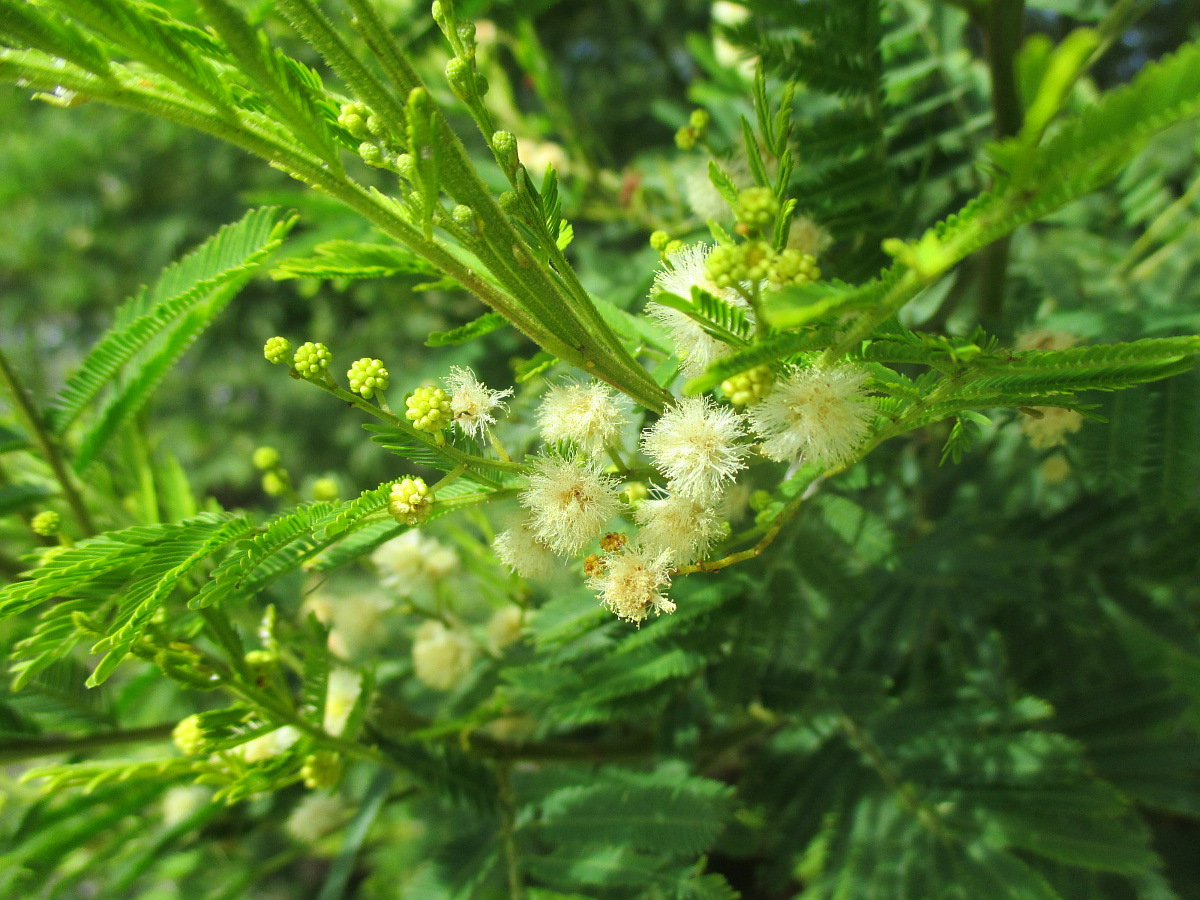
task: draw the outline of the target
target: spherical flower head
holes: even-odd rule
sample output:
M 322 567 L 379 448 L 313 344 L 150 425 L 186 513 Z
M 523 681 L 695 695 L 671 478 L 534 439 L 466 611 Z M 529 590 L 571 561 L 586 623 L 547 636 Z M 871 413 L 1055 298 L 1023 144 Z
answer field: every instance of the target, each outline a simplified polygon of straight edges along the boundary
M 347 373 L 347 378 L 352 392 L 359 394 L 369 400 L 376 391 L 386 391 L 390 383 L 390 376 L 380 359 L 362 358 L 353 363 Z
M 35 534 L 46 537 L 56 535 L 61 525 L 61 518 L 58 512 L 50 510 L 45 510 L 36 514 L 30 521 L 30 528 Z
M 193 714 L 181 720 L 172 731 L 172 739 L 179 751 L 185 755 L 190 756 L 197 755 L 203 752 L 205 744 L 205 735 L 199 716 Z
M 686 200 L 693 213 L 703 220 L 727 221 L 731 215 L 731 208 L 722 195 L 712 183 L 707 162 L 703 162 L 689 170 L 684 180 L 684 191 Z M 721 168 L 738 189 L 750 186 L 754 181 L 745 160 L 740 155 L 728 160 L 719 161 Z
M 646 500 L 635 509 L 634 518 L 641 528 L 636 538 L 640 546 L 651 553 L 669 553 L 672 559 L 679 562 L 689 562 L 701 557 L 705 553 L 722 530 L 722 520 L 712 505 L 700 502 L 683 494 L 668 493 L 664 496 Z
M 450 398 L 441 388 L 425 386 L 416 389 L 406 400 L 407 409 L 405 415 L 412 422 L 414 429 L 431 433 L 440 432 L 448 423 L 451 416 Z
M 753 228 L 761 229 L 773 224 L 780 208 L 778 200 L 771 188 L 760 186 L 745 188 L 739 193 L 734 209 L 735 216 L 738 221 Z
M 666 552 L 654 553 L 634 544 L 629 544 L 619 551 L 605 557 L 603 566 L 589 580 L 589 587 L 596 591 L 603 605 L 623 620 L 638 623 L 652 614 L 673 613 L 676 607 L 661 590 L 670 584 L 670 554 Z
M 705 331 L 700 324 L 681 311 L 651 300 L 646 307 L 646 314 L 665 327 L 681 360 L 681 368 L 685 376 L 690 377 L 701 374 L 713 362 L 732 352 L 732 348 Z M 708 276 L 705 263 L 713 247 L 703 244 L 687 245 L 665 257 L 668 267 L 656 273 L 654 291 L 674 294 L 686 300 L 691 300 L 693 287 L 698 287 L 731 304 L 741 307 L 753 321 L 748 304 L 736 291 L 719 288 Z
M 385 616 L 390 606 L 381 596 L 369 594 L 355 594 L 330 601 L 326 622 L 332 626 L 328 638 L 329 651 L 341 659 L 350 659 L 372 652 L 380 647 L 387 638 Z M 317 612 L 320 604 L 311 602 L 310 608 Z
M 275 468 L 281 463 L 281 457 L 278 450 L 269 446 L 260 446 L 253 451 L 252 458 L 252 462 L 255 468 L 262 470 L 270 470 Z
M 528 519 L 522 518 L 507 529 L 497 534 L 493 542 L 493 549 L 498 559 L 505 565 L 522 577 L 532 579 L 544 579 L 553 574 L 557 567 L 556 556 L 535 534 Z
M 706 259 L 706 271 L 709 278 L 719 287 L 728 288 L 743 282 L 760 282 L 766 277 L 775 256 L 773 248 L 766 241 L 757 240 L 734 244 L 718 245 Z
M 615 392 L 605 384 L 598 382 L 583 384 L 570 382 L 551 386 L 545 395 L 537 413 L 537 423 L 543 439 L 548 443 L 571 441 L 581 450 L 588 453 L 599 453 L 618 438 L 627 421 L 625 413 L 618 401 Z
M 380 546 L 372 553 L 371 558 L 379 573 L 381 583 L 403 597 L 411 596 L 417 590 L 429 587 L 452 573 L 458 567 L 459 561 L 456 552 L 415 529 L 406 532 Z
M 348 102 L 341 106 L 337 120 L 338 124 L 347 130 L 354 138 L 362 140 L 368 137 L 369 133 L 367 128 L 366 121 L 371 115 L 370 109 L 364 104 L 360 102 Z
M 530 526 L 537 539 L 558 555 L 574 555 L 602 533 L 604 524 L 621 510 L 614 479 L 602 473 L 599 463 L 549 456 L 535 459 L 532 463 L 529 484 L 519 501 L 530 511 Z
M 447 691 L 460 684 L 469 671 L 474 661 L 476 647 L 468 636 L 456 630 L 449 629 L 440 622 L 431 620 L 424 623 L 417 630 L 412 649 L 414 671 L 418 679 L 430 688 L 439 691 Z
M 280 364 L 286 362 L 291 352 L 292 345 L 290 341 L 281 336 L 274 336 L 267 340 L 264 346 L 264 356 L 271 364 Z
M 740 441 L 745 434 L 741 417 L 735 411 L 719 406 L 708 397 L 696 397 L 682 400 L 666 410 L 657 422 L 643 433 L 642 442 L 643 451 L 666 478 L 673 491 L 705 503 L 714 502 L 721 490 L 745 465 L 744 459 L 751 449 Z
M 829 367 L 815 365 L 796 370 L 777 382 L 767 397 L 748 411 L 753 431 L 763 439 L 760 449 L 763 455 L 777 461 L 801 460 L 833 467 L 849 462 L 867 437 L 875 410 L 864 394 L 863 387 L 869 378 L 869 372 L 852 365 L 840 364 Z
M 323 726 L 325 732 L 335 737 L 342 736 L 351 713 L 359 697 L 362 685 L 362 677 L 358 672 L 339 666 L 331 670 L 328 677 Z
M 273 470 L 265 473 L 261 480 L 261 485 L 264 492 L 270 496 L 280 496 L 286 492 L 288 488 L 288 481 L 285 474 Z
M 760 365 L 724 380 L 721 384 L 721 389 L 733 406 L 748 406 L 758 402 L 765 397 L 774 381 L 774 374 L 768 365 Z
M 1082 428 L 1083 418 L 1081 414 L 1073 410 L 1056 407 L 1033 407 L 1034 414 L 1025 414 L 1020 421 L 1020 428 L 1029 440 L 1031 447 L 1036 450 L 1044 450 L 1066 444 L 1067 435 L 1078 432 Z
M 299 740 L 300 732 L 292 726 L 284 726 L 259 736 L 235 748 L 234 752 L 247 762 L 262 762 L 281 755 Z
M 496 611 L 491 617 L 485 627 L 488 648 L 493 653 L 499 655 L 508 647 L 520 640 L 524 624 L 524 611 L 518 606 L 510 604 Z
M 324 793 L 313 793 L 302 799 L 285 823 L 285 829 L 291 837 L 301 843 L 312 844 L 335 831 L 342 825 L 346 817 L 345 807 L 336 795 Z
M 794 218 L 791 224 L 788 236 L 787 247 L 798 251 L 804 255 L 819 258 L 824 251 L 833 243 L 833 239 L 829 232 L 810 217 L 806 215 L 801 215 Z
M 341 775 L 342 767 L 341 759 L 335 752 L 324 750 L 310 755 L 305 758 L 301 769 L 301 775 L 305 786 L 311 789 L 329 788 L 336 784 Z
M 450 369 L 450 373 L 444 382 L 450 394 L 450 411 L 455 425 L 465 434 L 481 440 L 488 428 L 496 422 L 495 411 L 507 409 L 503 400 L 514 392 L 511 388 L 500 391 L 492 391 L 479 381 L 470 368 L 454 366 Z
M 311 492 L 314 500 L 322 502 L 329 502 L 338 500 L 340 492 L 339 484 L 336 478 L 329 476 L 316 479 L 312 485 Z
M 297 349 L 293 358 L 293 367 L 301 376 L 309 379 L 320 378 L 326 373 L 332 358 L 330 351 L 323 343 L 306 342 Z
M 773 258 L 767 271 L 766 279 L 775 289 L 790 286 L 801 286 L 820 280 L 821 272 L 816 263 L 815 257 L 805 254 L 798 250 L 786 248 Z
M 434 498 L 424 480 L 419 477 L 406 477 L 393 485 L 388 498 L 388 511 L 397 522 L 411 526 L 419 525 L 427 519 L 432 510 Z

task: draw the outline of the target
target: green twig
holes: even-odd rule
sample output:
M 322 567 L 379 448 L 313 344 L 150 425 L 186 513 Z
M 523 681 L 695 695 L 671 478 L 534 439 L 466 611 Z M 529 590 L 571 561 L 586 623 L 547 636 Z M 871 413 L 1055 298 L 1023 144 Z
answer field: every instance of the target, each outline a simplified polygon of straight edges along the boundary
M 133 744 L 161 742 L 170 738 L 176 723 L 171 722 L 141 728 L 103 732 L 81 736 L 44 736 L 33 738 L 16 738 L 0 743 L 0 763 L 5 765 L 41 757 L 64 754 L 74 754 L 111 747 Z
M 73 477 L 66 467 L 57 439 L 50 433 L 15 370 L 10 364 L 5 354 L 0 350 L 0 375 L 11 398 L 16 412 L 29 432 L 43 459 L 51 468 L 66 500 L 84 536 L 90 536 L 96 533 L 96 528 L 77 488 Z

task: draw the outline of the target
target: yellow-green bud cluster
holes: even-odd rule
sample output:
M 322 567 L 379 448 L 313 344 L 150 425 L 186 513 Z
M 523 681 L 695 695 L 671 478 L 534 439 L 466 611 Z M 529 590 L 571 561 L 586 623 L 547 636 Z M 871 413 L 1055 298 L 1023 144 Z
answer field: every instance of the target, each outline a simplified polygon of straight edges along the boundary
M 706 271 L 709 277 L 717 286 L 725 288 L 737 285 L 743 282 L 757 282 L 765 278 L 775 255 L 772 247 L 766 241 L 750 241 L 745 243 L 717 245 L 706 260 Z
M 301 376 L 309 379 L 318 378 L 325 374 L 332 359 L 330 351 L 324 344 L 315 342 L 306 342 L 297 349 L 293 358 L 293 366 Z
M 756 403 L 766 395 L 770 388 L 773 381 L 773 374 L 768 365 L 760 365 L 731 377 L 721 383 L 721 389 L 732 404 L 736 406 L 747 406 Z
M 358 148 L 358 154 L 365 163 L 374 167 L 384 168 L 388 166 L 388 161 L 387 156 L 382 148 L 376 143 L 369 141 L 363 141 Z
M 649 242 L 651 247 L 655 250 L 661 253 L 665 250 L 671 239 L 667 231 L 657 230 L 650 235 Z
M 451 217 L 455 224 L 465 228 L 470 227 L 475 223 L 475 215 L 474 211 L 470 206 L 459 204 L 453 207 L 451 211 Z
M 389 494 L 388 503 L 389 514 L 398 522 L 412 526 L 419 525 L 428 518 L 433 506 L 433 498 L 424 480 L 418 477 L 406 477 L 394 484 Z
M 344 128 L 356 139 L 363 140 L 369 136 L 367 121 L 371 116 L 370 109 L 360 102 L 349 102 L 342 105 L 337 121 Z
M 194 756 L 203 752 L 205 744 L 204 731 L 200 723 L 199 715 L 191 715 L 180 721 L 172 731 L 172 740 L 183 755 Z
M 46 510 L 35 515 L 30 522 L 30 526 L 34 533 L 38 535 L 47 537 L 55 535 L 59 530 L 61 523 L 61 517 L 56 511 Z
M 320 751 L 306 757 L 302 763 L 301 773 L 305 786 L 310 789 L 320 789 L 332 787 L 336 784 L 341 774 L 342 764 L 337 754 L 331 751 Z
M 347 372 L 347 377 L 351 391 L 359 394 L 369 400 L 376 391 L 386 391 L 390 383 L 390 377 L 388 371 L 379 359 L 361 358 L 353 363 Z
M 400 153 L 396 160 L 396 170 L 402 177 L 410 181 L 412 180 L 415 173 L 415 160 L 412 154 L 408 153 Z
M 286 473 L 277 470 L 273 470 L 265 473 L 262 478 L 261 485 L 264 492 L 270 496 L 281 496 L 287 491 L 289 482 Z
M 710 121 L 710 115 L 706 110 L 696 109 L 691 113 L 688 124 L 677 131 L 675 137 L 677 147 L 682 150 L 691 150 L 700 142 L 705 139 Z
M 244 660 L 247 665 L 252 668 L 263 669 L 274 665 L 277 661 L 277 656 L 268 650 L 258 649 L 247 651 L 244 655 Z
M 275 448 L 268 446 L 260 446 L 253 451 L 252 460 L 253 464 L 257 469 L 266 471 L 276 468 L 281 463 L 281 457 L 279 452 Z
M 492 149 L 501 166 L 508 175 L 515 172 L 519 164 L 518 148 L 516 138 L 510 131 L 496 131 L 492 137 Z
M 436 433 L 445 428 L 451 418 L 450 397 L 439 387 L 419 387 L 406 400 L 407 411 L 405 415 L 412 423 L 415 430 Z
M 322 477 L 313 482 L 311 490 L 312 494 L 314 500 L 327 502 L 339 499 L 340 490 L 338 482 L 334 477 Z
M 739 194 L 734 209 L 737 220 L 753 228 L 765 228 L 773 224 L 779 212 L 780 205 L 773 191 L 767 187 L 756 186 L 742 190 Z
M 772 285 L 780 288 L 788 286 L 801 286 L 819 280 L 821 273 L 815 257 L 792 248 L 788 248 L 777 254 L 771 263 L 767 273 L 767 279 Z
M 278 364 L 286 362 L 291 352 L 292 346 L 290 341 L 283 337 L 279 336 L 274 336 L 267 340 L 264 346 L 264 356 L 271 364 Z

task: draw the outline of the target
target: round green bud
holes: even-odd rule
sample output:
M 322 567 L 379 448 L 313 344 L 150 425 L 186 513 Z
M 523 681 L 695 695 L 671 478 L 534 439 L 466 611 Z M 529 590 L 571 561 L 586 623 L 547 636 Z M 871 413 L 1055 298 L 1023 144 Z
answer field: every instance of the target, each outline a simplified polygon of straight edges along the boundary
M 191 715 L 181 720 L 172 731 L 172 740 L 183 755 L 191 756 L 198 755 L 203 752 L 205 744 L 204 732 L 198 715 Z
M 801 286 L 819 280 L 821 273 L 815 257 L 792 248 L 787 248 L 776 255 L 767 271 L 767 279 L 774 287 Z
M 440 24 L 446 20 L 443 4 L 438 0 L 434 0 L 431 7 L 431 13 L 434 20 Z
M 341 760 L 334 751 L 323 750 L 306 757 L 302 765 L 301 773 L 305 786 L 310 789 L 321 789 L 333 787 L 339 779 L 342 769 Z
M 718 245 L 710 254 L 706 261 L 706 271 L 709 277 L 718 287 L 725 288 L 745 282 L 757 282 L 765 278 L 774 256 L 774 250 L 766 241 L 751 241 L 746 243 L 729 245 Z
M 267 495 L 275 497 L 280 496 L 286 492 L 287 488 L 287 481 L 283 475 L 276 471 L 268 471 L 263 476 L 261 480 L 261 486 L 263 490 Z
M 290 341 L 278 335 L 267 340 L 264 346 L 264 357 L 273 364 L 277 364 L 286 362 L 291 352 L 292 347 Z
M 515 136 L 509 131 L 496 131 L 492 137 L 492 149 L 503 170 L 509 174 L 515 173 L 519 163 L 519 158 L 517 142 Z
M 456 30 L 457 35 L 464 47 L 464 50 L 469 54 L 473 54 L 476 46 L 476 27 L 473 22 L 467 21 L 457 25 Z
M 315 342 L 306 342 L 297 349 L 293 358 L 293 366 L 302 377 L 309 378 L 318 378 L 325 374 L 331 361 L 331 353 L 324 344 Z
M 685 151 L 692 150 L 696 145 L 698 136 L 696 130 L 688 126 L 679 129 L 675 134 L 675 143 L 678 148 Z
M 472 96 L 475 85 L 474 74 L 471 64 L 465 60 L 457 57 L 449 60 L 446 65 L 445 70 L 446 77 L 455 96 L 462 100 L 467 100 Z
M 779 212 L 780 206 L 773 190 L 767 187 L 757 186 L 742 190 L 739 194 L 734 209 L 735 217 L 741 222 L 755 228 L 765 228 L 772 224 Z
M 656 230 L 650 235 L 649 242 L 651 247 L 655 250 L 660 252 L 664 251 L 671 239 L 667 232 L 660 230 Z
M 432 510 L 433 498 L 424 480 L 418 477 L 406 477 L 393 485 L 388 498 L 388 512 L 397 522 L 411 526 L 419 525 L 426 520 Z
M 711 119 L 710 115 L 707 110 L 701 109 L 694 109 L 690 115 L 689 120 L 689 126 L 697 132 L 704 132 L 710 123 Z
M 664 247 L 662 252 L 664 256 L 669 256 L 673 255 L 684 248 L 686 242 L 676 239 L 668 242 Z
M 386 391 L 390 383 L 390 376 L 380 359 L 362 358 L 353 363 L 347 372 L 347 377 L 351 391 L 359 394 L 369 400 L 376 391 Z
M 58 512 L 46 510 L 35 515 L 30 522 L 30 527 L 34 533 L 41 536 L 48 537 L 55 535 L 59 530 L 61 523 L 61 518 Z
M 768 365 L 760 365 L 731 377 L 721 383 L 721 389 L 729 400 L 734 406 L 749 406 L 761 400 L 769 391 L 774 378 L 773 373 Z
M 363 103 L 354 101 L 342 105 L 337 121 L 343 127 L 356 139 L 364 141 L 370 134 L 367 127 L 367 120 L 371 115 L 370 111 Z
M 765 490 L 759 489 L 752 492 L 749 499 L 749 504 L 752 509 L 757 512 L 761 512 L 769 507 L 773 501 L 771 493 Z
M 508 190 L 501 193 L 498 200 L 501 209 L 507 213 L 512 213 L 517 210 L 519 203 L 519 198 L 515 191 Z
M 260 446 L 253 451 L 252 460 L 253 464 L 256 468 L 264 471 L 276 468 L 280 464 L 281 458 L 280 454 L 275 448 L 268 446 Z
M 449 423 L 451 416 L 449 396 L 440 387 L 419 387 L 406 398 L 406 416 L 412 423 L 415 430 L 432 433 L 440 432 Z
M 645 500 L 649 495 L 649 490 L 647 486 L 644 482 L 637 481 L 628 483 L 620 493 L 620 498 L 628 505 L 635 506 Z
M 458 204 L 451 211 L 451 219 L 458 225 L 465 228 L 472 227 L 475 223 L 475 215 L 473 210 L 470 206 Z
M 379 137 L 385 134 L 385 128 L 382 119 L 376 114 L 373 113 L 366 118 L 366 126 L 367 130 L 371 136 Z
M 411 181 L 415 172 L 415 160 L 411 153 L 401 153 L 396 160 L 396 168 L 399 174 L 404 178 Z
M 338 500 L 340 492 L 338 481 L 332 477 L 322 477 L 313 482 L 312 487 L 312 495 L 314 500 L 328 502 Z
M 382 148 L 378 145 L 369 141 L 364 141 L 359 145 L 358 152 L 359 156 L 369 165 L 376 167 L 382 167 L 386 165 L 386 156 Z

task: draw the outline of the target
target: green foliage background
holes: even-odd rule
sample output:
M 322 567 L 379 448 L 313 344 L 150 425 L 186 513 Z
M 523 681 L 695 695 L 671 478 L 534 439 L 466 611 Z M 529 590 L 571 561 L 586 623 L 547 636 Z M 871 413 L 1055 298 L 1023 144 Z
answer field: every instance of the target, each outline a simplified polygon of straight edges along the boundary
M 69 651 L 0 696 L 0 760 L 11 761 L 0 819 L 0 897 L 499 897 L 513 894 L 513 866 L 528 897 L 1200 898 L 1196 845 L 1200 815 L 1200 374 L 1188 370 L 1166 381 L 1079 398 L 1091 417 L 1061 452 L 1031 449 L 1012 410 L 936 424 L 882 447 L 809 503 L 761 560 L 678 583 L 678 613 L 631 631 L 568 578 L 537 594 L 533 635 L 442 702 L 412 684 L 408 632 L 396 626 L 376 668 L 382 722 L 406 704 L 424 718 L 404 742 L 369 735 L 391 768 L 353 760 L 346 770 L 347 824 L 314 846 L 292 841 L 278 828 L 305 790 L 250 773 L 238 805 L 202 804 L 180 823 L 163 822 L 160 797 L 195 774 L 157 745 L 106 750 L 95 735 L 148 728 L 148 741 L 213 696 L 164 681 L 149 661 L 133 662 L 96 689 L 83 686 L 97 658 Z M 379 239 L 357 216 L 213 139 L 94 104 L 62 111 L 0 90 L 0 329 L 5 350 L 36 397 L 53 396 L 113 317 L 117 304 L 251 206 L 298 210 L 302 219 L 269 264 L 277 272 L 306 265 L 322 241 Z M 499 386 L 538 348 L 509 328 L 445 350 L 424 347 L 427 336 L 476 319 L 481 305 L 456 289 L 419 290 L 427 275 L 271 279 L 259 274 L 169 373 L 135 427 L 113 435 L 97 479 L 112 499 L 106 527 L 167 523 L 222 507 L 262 519 L 279 511 L 249 460 L 254 446 L 275 445 L 305 498 L 316 478 L 333 473 L 347 498 L 395 476 L 397 460 L 361 430 L 359 417 L 262 362 L 262 340 L 279 332 L 382 358 L 411 386 L 465 363 Z M 797 78 L 794 197 L 835 238 L 821 269 L 854 284 L 890 265 L 885 238 L 914 239 L 990 185 L 982 150 L 996 135 L 985 48 L 963 9 L 987 3 L 754 3 L 755 19 L 726 36 L 759 52 L 770 75 Z M 511 41 L 499 55 L 522 140 L 555 139 L 568 149 L 563 208 L 576 233 L 570 254 L 592 294 L 636 311 L 649 289 L 657 256 L 645 245 L 651 228 L 702 239 L 707 229 L 684 201 L 686 175 L 702 158 L 677 151 L 672 137 L 697 104 L 713 114 L 712 143 L 733 154 L 751 109 L 749 81 L 715 62 L 707 3 L 461 3 L 461 19 L 490 18 Z M 1007 290 L 994 296 L 995 259 L 981 253 L 920 295 L 896 327 L 944 330 L 960 349 L 980 324 L 1006 344 L 1032 327 L 1069 331 L 1087 343 L 1200 333 L 1198 126 L 1186 121 L 1157 136 L 1104 187 L 1016 232 L 1007 250 Z M 1076 112 L 1197 34 L 1194 1 L 1146 6 L 1064 104 Z M 30 515 L 56 499 L 10 417 L 0 422 L 0 569 L 13 580 L 31 558 Z M 301 657 L 323 642 L 300 617 L 301 576 L 259 572 L 261 596 L 221 569 L 239 633 L 250 637 L 271 602 Z M 1026 107 L 1052 42 L 1131 3 L 1031 1 L 1016 81 Z M 468 559 L 461 595 L 516 592 L 486 560 L 487 520 L 470 516 L 432 526 Z M 443 41 L 422 6 L 382 4 L 431 82 L 442 86 Z M 78 744 L 51 790 L 17 781 L 31 749 L 73 749 Z M 264 4 L 244 4 L 251 18 L 311 66 L 320 62 Z M 514 709 L 534 720 L 528 743 L 509 744 L 477 729 Z M 15 661 L 38 620 L 21 615 L 0 624 L 0 644 Z M 107 557 L 118 581 L 150 558 L 136 535 Z M 374 576 L 362 567 L 338 576 L 340 591 L 366 590 Z M 322 683 L 321 662 L 301 658 L 305 690 Z M 527 422 L 539 383 L 534 379 L 513 402 Z M 164 3 L 187 22 L 200 19 L 189 2 Z M 89 609 L 87 596 L 61 604 L 62 618 Z M 1045 465 L 1061 453 L 1069 469 L 1061 481 Z M 213 539 L 200 517 L 186 540 Z M 201 614 L 187 611 L 184 629 L 198 635 Z

